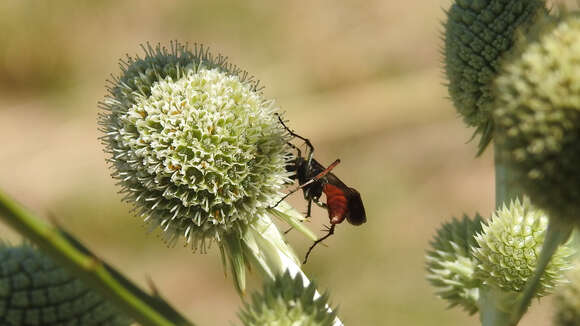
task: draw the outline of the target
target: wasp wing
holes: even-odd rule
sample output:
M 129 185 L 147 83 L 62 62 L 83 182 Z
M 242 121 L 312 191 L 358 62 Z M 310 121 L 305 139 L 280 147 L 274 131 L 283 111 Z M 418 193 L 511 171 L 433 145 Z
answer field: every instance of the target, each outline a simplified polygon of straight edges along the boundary
M 355 225 L 360 225 L 366 222 L 366 214 L 360 193 L 355 189 L 347 186 L 337 177 L 332 173 L 328 173 L 326 176 L 326 182 L 342 190 L 343 195 L 347 198 L 347 208 L 344 216 L 350 224 Z
M 349 214 L 346 215 L 347 220 L 350 224 L 355 225 L 360 225 L 366 222 L 366 214 L 362 200 L 359 192 L 353 188 L 349 188 L 345 193 L 347 196 L 348 204 L 348 210 Z

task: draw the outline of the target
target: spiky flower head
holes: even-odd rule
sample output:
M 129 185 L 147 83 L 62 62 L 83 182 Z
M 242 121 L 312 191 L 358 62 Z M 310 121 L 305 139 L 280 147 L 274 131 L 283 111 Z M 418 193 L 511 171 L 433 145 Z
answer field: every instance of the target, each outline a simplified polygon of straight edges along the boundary
M 252 296 L 252 303 L 244 303 L 244 308 L 239 312 L 239 316 L 244 326 L 332 326 L 336 317 L 336 309 L 330 310 L 328 303 L 328 295 L 316 296 L 316 288 L 313 282 L 305 286 L 302 278 L 299 273 L 293 278 L 287 271 L 283 275 L 279 275 L 273 280 L 269 281 L 264 284 L 262 293 L 254 293 Z
M 447 76 L 449 93 L 455 107 L 467 125 L 476 128 L 474 136 L 479 135 L 479 153 L 483 152 L 492 138 L 494 126 L 491 110 L 491 106 L 493 102 L 492 83 L 499 71 L 501 58 L 511 49 L 518 30 L 524 30 L 533 23 L 538 15 L 546 13 L 544 0 L 456 0 L 447 13 L 447 20 L 444 26 L 444 53 L 445 71 Z
M 110 154 L 114 177 L 118 179 L 126 196 L 148 223 L 163 230 L 167 241 L 174 242 L 180 235 L 195 248 L 205 249 L 206 241 L 221 240 L 225 233 L 238 232 L 260 216 L 279 198 L 279 191 L 283 183 L 287 181 L 286 162 L 286 135 L 274 114 L 276 110 L 273 102 L 263 98 L 256 82 L 220 56 L 215 57 L 202 47 L 195 47 L 193 52 L 183 45 L 172 43 L 171 49 L 145 47 L 145 58 L 130 58 L 122 64 L 122 75 L 114 79 L 102 107 L 106 110 L 100 120 L 105 133 L 104 142 Z
M 121 63 L 122 74 L 111 81 L 109 93 L 101 104 L 104 112 L 100 117 L 106 150 L 110 155 L 109 161 L 113 170 L 113 177 L 119 180 L 126 199 L 153 229 L 160 227 L 168 245 L 174 244 L 181 235 L 193 249 L 204 251 L 214 241 L 218 242 L 224 263 L 229 262 L 235 276 L 235 287 L 243 292 L 245 285 L 245 267 L 249 265 L 249 261 L 258 262 L 260 270 L 272 277 L 274 272 L 283 272 L 282 255 L 298 261 L 273 224 L 268 214 L 281 196 L 280 190 L 289 180 L 286 165 L 290 157 L 287 143 L 289 135 L 279 122 L 274 102 L 263 98 L 258 82 L 220 56 L 213 56 L 205 47 L 196 45 L 193 50 L 174 41 L 169 48 L 144 46 L 145 58 L 131 57 Z M 274 207 L 283 217 L 292 218 L 283 204 Z
M 15 247 L 0 244 L 0 309 L 0 324 L 6 326 L 31 326 L 41 325 L 45 326 L 70 325 L 103 326 L 127 326 L 131 324 L 130 319 L 119 313 L 115 307 L 80 281 L 72 276 L 49 258 L 30 246 L 26 245 Z
M 556 295 L 554 305 L 555 303 L 556 312 L 554 316 L 554 326 L 575 326 L 580 325 L 580 270 L 579 266 L 577 266 L 567 274 L 568 282 L 558 288 Z
M 479 286 L 481 282 L 473 277 L 477 262 L 472 255 L 471 248 L 477 245 L 474 236 L 481 231 L 482 219 L 478 213 L 473 219 L 465 215 L 460 219 L 453 218 L 451 222 L 445 223 L 437 230 L 437 234 L 431 242 L 431 248 L 427 253 L 427 279 L 436 289 L 438 296 L 448 301 L 450 308 L 458 305 L 464 308 L 470 315 L 478 311 L 477 303 L 479 296 Z
M 574 13 L 543 20 L 530 36 L 518 44 L 515 53 L 505 65 L 504 70 L 494 86 L 497 99 L 494 115 L 497 127 L 497 140 L 500 150 L 500 157 L 510 169 L 515 181 L 530 197 L 535 204 L 547 211 L 552 218 L 558 218 L 565 222 L 580 225 L 580 174 L 578 170 L 580 160 L 580 14 Z
M 521 201 L 517 199 L 509 203 L 509 207 L 504 204 L 502 208 L 497 210 L 487 224 L 482 226 L 482 232 L 476 235 L 476 239 L 478 246 L 473 248 L 473 254 L 478 261 L 475 277 L 480 279 L 485 284 L 495 286 L 507 292 L 522 292 L 529 278 L 533 275 L 539 255 L 543 245 L 548 222 L 548 218 L 544 212 L 533 207 L 527 197 Z M 552 292 L 555 286 L 563 280 L 563 272 L 571 266 L 568 259 L 571 254 L 571 249 L 564 245 L 557 249 L 541 277 L 536 296 L 540 297 Z

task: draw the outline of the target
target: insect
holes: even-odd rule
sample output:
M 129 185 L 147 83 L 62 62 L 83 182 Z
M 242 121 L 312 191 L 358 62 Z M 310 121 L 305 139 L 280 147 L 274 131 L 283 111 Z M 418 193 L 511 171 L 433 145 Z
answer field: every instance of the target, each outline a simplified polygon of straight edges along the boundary
M 366 215 L 360 194 L 356 189 L 349 187 L 330 171 L 340 163 L 339 159 L 336 160 L 326 168 L 313 158 L 314 147 L 309 140 L 297 134 L 287 127 L 279 114 L 278 116 L 279 121 L 292 137 L 298 138 L 304 142 L 309 149 L 305 158 L 298 147 L 290 143 L 287 143 L 297 151 L 296 158 L 287 165 L 286 169 L 290 172 L 295 172 L 292 178 L 298 180 L 298 187 L 293 189 L 277 202 L 276 206 L 282 201 L 292 194 L 302 189 L 304 198 L 308 203 L 306 218 L 310 217 L 312 204 L 313 202 L 319 206 L 325 208 L 328 212 L 330 222 L 330 226 L 326 228 L 326 235 L 316 240 L 309 249 L 302 264 L 307 262 L 308 258 L 314 247 L 329 237 L 334 234 L 335 226 L 341 223 L 346 219 L 351 225 L 360 225 L 366 222 Z M 326 203 L 323 203 L 320 198 L 324 192 L 326 199 Z

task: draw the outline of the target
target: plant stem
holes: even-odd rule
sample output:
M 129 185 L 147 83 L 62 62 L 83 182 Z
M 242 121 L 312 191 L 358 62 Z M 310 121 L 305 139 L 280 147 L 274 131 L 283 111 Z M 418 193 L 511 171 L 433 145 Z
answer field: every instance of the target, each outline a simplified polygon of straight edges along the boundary
M 160 297 L 147 294 L 141 290 L 109 265 L 93 254 L 71 235 L 56 226 L 51 225 L 35 216 L 0 191 L 0 217 L 17 231 L 37 245 L 40 249 L 67 269 L 75 276 L 90 285 L 142 325 L 151 326 L 193 326 L 193 323 L 189 322 Z
M 550 218 L 543 246 L 538 259 L 534 274 L 531 279 L 529 279 L 524 290 L 519 297 L 518 303 L 512 314 L 511 320 L 513 325 L 516 325 L 525 313 L 530 303 L 536 292 L 542 276 L 552 257 L 560 245 L 567 240 L 570 234 L 571 230 L 568 225 L 565 225 L 554 218 Z
M 520 193 L 512 181 L 512 178 L 507 167 L 503 164 L 500 157 L 498 145 L 496 144 L 494 147 L 494 155 L 495 177 L 495 206 L 496 210 L 501 208 L 504 204 L 508 205 L 510 201 L 520 197 Z
M 298 260 L 292 250 L 286 243 L 274 223 L 265 219 L 260 219 L 255 224 L 247 235 L 242 240 L 243 245 L 247 246 L 248 255 L 259 268 L 262 272 L 264 277 L 269 277 L 273 278 L 278 274 L 282 275 L 287 270 L 293 278 L 299 273 L 302 277 L 303 283 L 306 288 L 311 282 L 302 270 Z M 344 326 L 338 316 L 334 320 L 333 326 Z M 314 299 L 321 297 L 317 290 L 314 294 Z M 331 307 L 327 305 L 328 312 L 332 311 Z
M 514 293 L 504 292 L 500 289 L 490 286 L 480 287 L 479 307 L 480 305 L 480 319 L 482 323 L 482 326 L 510 326 L 511 309 L 512 309 L 516 300 L 516 297 Z
M 514 293 L 505 292 L 490 285 L 485 285 L 480 288 L 480 297 L 479 301 L 480 317 L 483 326 L 510 326 L 513 308 L 515 306 L 517 297 Z M 494 151 L 495 181 L 495 204 L 496 210 L 500 209 L 503 205 L 508 205 L 510 201 L 519 197 L 519 193 L 514 188 L 510 176 L 508 168 L 501 162 L 498 145 L 494 144 Z
M 526 312 L 530 303 L 536 292 L 542 276 L 551 259 L 552 256 L 561 244 L 569 237 L 570 233 L 569 227 L 560 223 L 557 219 L 551 218 L 548 225 L 543 246 L 532 278 L 528 280 L 523 292 L 519 295 L 516 303 L 508 316 L 503 313 L 496 314 L 501 317 L 501 323 L 497 324 L 515 326 Z M 520 193 L 513 183 L 508 169 L 501 161 L 499 157 L 499 150 L 497 145 L 494 145 L 494 151 L 496 194 L 496 210 L 513 199 L 520 197 Z M 486 309 L 482 308 L 482 321 L 484 311 L 493 309 L 489 307 Z M 509 321 L 507 324 L 503 321 Z M 488 325 L 495 325 L 491 323 Z

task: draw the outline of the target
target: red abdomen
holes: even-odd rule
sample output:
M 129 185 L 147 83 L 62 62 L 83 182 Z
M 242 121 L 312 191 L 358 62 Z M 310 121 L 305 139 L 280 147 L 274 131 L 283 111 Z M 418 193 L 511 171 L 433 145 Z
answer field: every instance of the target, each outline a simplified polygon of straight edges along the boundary
M 327 201 L 327 209 L 329 214 L 330 224 L 338 224 L 342 222 L 345 218 L 348 212 L 347 201 L 346 195 L 342 189 L 331 184 L 326 183 L 323 188 L 323 192 L 325 193 Z

